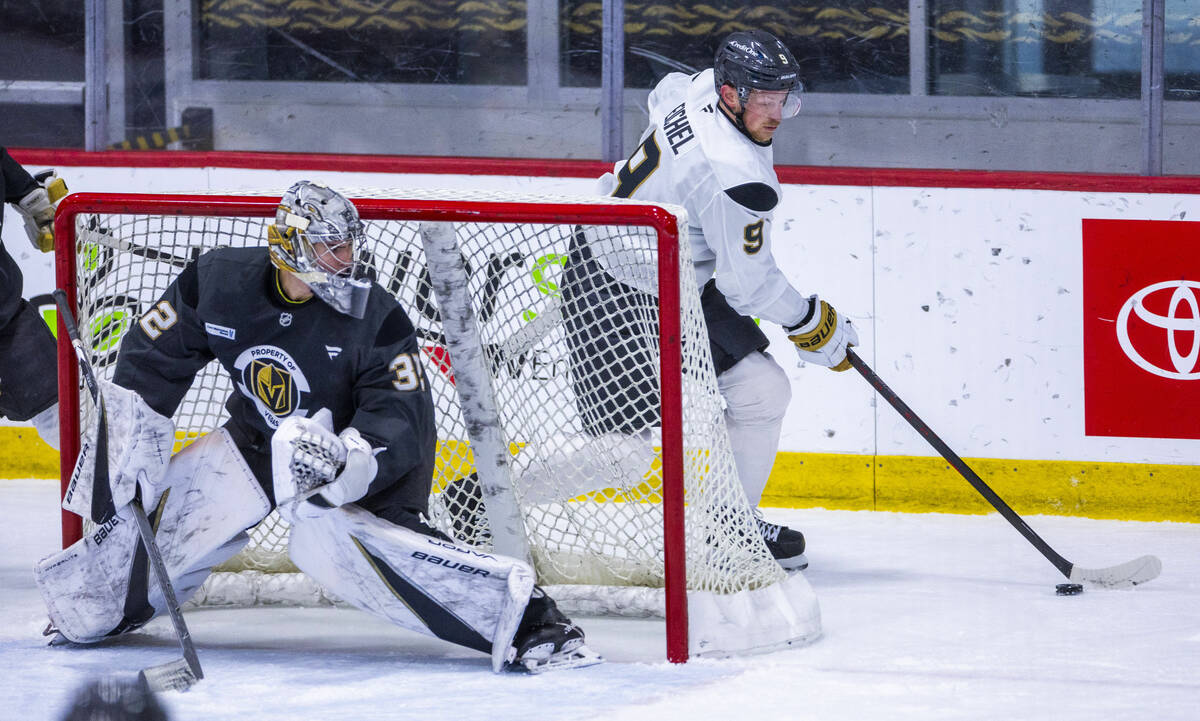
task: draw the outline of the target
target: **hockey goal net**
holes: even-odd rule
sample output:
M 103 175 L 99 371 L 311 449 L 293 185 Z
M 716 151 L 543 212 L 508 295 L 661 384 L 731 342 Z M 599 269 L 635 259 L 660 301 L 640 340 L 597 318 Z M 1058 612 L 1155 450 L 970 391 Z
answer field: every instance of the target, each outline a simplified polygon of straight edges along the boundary
M 687 245 L 678 234 L 687 225 L 681 209 L 602 198 L 574 198 L 477 192 L 343 189 L 353 199 L 368 229 L 375 279 L 405 307 L 417 330 L 436 407 L 439 436 L 429 521 L 461 543 L 526 559 L 560 604 L 587 612 L 654 612 L 666 614 L 668 657 L 680 661 L 690 654 L 742 652 L 804 642 L 820 633 L 815 597 L 801 575 L 786 576 L 764 546 L 734 467 Z M 98 375 L 111 379 L 121 338 L 183 268 L 202 252 L 220 246 L 263 246 L 281 193 L 232 195 L 150 195 L 76 194 L 59 209 L 58 283 L 76 304 L 80 331 Z M 217 569 L 194 601 L 207 604 L 312 603 L 331 600 L 327 593 L 299 573 L 287 558 L 287 525 L 274 513 L 254 529 L 247 550 Z M 225 422 L 224 401 L 234 390 L 225 371 L 214 361 L 199 375 L 175 415 L 178 448 Z M 80 435 L 95 415 L 86 394 L 81 397 L 71 348 L 60 348 L 64 480 L 70 476 Z M 82 532 L 77 517 L 64 513 L 64 541 L 73 542 Z

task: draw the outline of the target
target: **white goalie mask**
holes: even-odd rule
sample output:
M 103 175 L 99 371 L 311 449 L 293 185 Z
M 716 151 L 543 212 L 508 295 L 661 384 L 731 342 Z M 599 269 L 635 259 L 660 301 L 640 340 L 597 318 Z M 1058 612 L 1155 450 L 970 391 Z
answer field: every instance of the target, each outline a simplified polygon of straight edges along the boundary
M 329 187 L 309 181 L 299 181 L 282 196 L 273 226 L 268 226 L 268 239 L 270 256 L 274 266 L 292 273 L 312 289 L 315 295 L 339 312 L 358 318 L 363 318 L 372 282 L 367 276 L 365 228 L 354 205 L 344 197 Z

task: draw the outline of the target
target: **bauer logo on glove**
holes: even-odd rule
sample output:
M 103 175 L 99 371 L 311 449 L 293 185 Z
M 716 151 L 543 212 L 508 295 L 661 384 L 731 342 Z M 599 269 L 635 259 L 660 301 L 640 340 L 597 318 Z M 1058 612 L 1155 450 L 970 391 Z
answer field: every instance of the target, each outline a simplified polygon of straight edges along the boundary
M 849 318 L 840 314 L 829 304 L 814 295 L 809 297 L 810 303 L 810 312 L 798 325 L 786 328 L 789 338 L 796 346 L 801 361 L 814 363 L 839 372 L 846 370 L 851 367 L 845 353 L 848 348 L 859 344 L 857 332 Z

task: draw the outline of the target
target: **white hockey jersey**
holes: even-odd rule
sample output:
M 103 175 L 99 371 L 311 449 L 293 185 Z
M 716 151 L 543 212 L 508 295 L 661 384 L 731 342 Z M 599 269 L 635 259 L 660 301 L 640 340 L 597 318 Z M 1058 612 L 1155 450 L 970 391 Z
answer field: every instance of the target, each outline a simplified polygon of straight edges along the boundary
M 718 107 L 712 69 L 690 76 L 674 72 L 663 79 L 649 95 L 650 124 L 630 158 L 617 163 L 613 172 L 601 176 L 599 189 L 602 194 L 683 205 L 689 216 L 688 234 L 699 287 L 713 277 L 733 309 L 783 325 L 795 325 L 809 310 L 809 300 L 793 288 L 776 264 L 772 251 L 771 232 L 773 212 L 781 193 L 774 167 L 772 146 L 758 144 L 737 129 Z

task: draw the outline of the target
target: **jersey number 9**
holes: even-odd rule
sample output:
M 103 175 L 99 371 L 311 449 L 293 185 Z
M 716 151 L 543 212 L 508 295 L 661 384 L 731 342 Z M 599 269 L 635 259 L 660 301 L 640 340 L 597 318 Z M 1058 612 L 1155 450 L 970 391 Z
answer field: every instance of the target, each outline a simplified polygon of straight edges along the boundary
M 764 240 L 763 236 L 764 224 L 763 219 L 748 225 L 744 229 L 744 243 L 743 247 L 744 251 L 747 255 L 756 255 L 762 248 Z
M 629 198 L 636 190 L 657 168 L 661 158 L 661 152 L 652 133 L 631 155 L 618 172 L 619 185 L 612 193 L 612 197 Z

